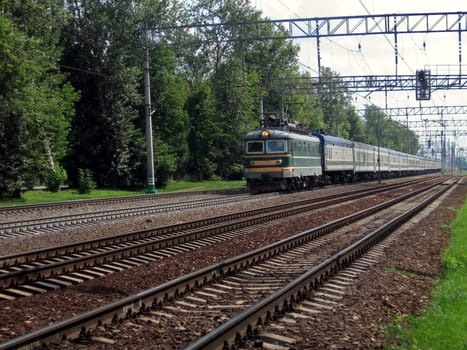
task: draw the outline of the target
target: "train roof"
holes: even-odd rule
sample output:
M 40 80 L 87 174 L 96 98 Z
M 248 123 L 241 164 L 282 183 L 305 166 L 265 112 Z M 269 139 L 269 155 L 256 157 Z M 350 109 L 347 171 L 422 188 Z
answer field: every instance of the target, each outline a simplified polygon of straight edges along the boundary
M 321 143 L 324 144 L 328 145 L 327 144 L 343 146 L 348 147 L 353 147 L 353 142 L 346 139 L 325 134 L 317 132 L 313 132 L 310 134 L 319 138 Z
M 319 142 L 318 138 L 314 136 L 305 134 L 300 134 L 288 131 L 271 128 L 258 128 L 246 134 L 244 138 L 245 140 L 249 140 L 261 138 L 261 134 L 264 130 L 268 132 L 268 137 L 264 137 L 262 138 L 272 139 L 276 138 L 285 139 L 296 139 L 300 140 L 309 141 Z
M 377 148 L 377 146 L 370 144 L 362 143 L 364 142 L 353 141 L 353 145 L 354 144 L 356 148 L 362 149 L 366 149 L 373 150 Z

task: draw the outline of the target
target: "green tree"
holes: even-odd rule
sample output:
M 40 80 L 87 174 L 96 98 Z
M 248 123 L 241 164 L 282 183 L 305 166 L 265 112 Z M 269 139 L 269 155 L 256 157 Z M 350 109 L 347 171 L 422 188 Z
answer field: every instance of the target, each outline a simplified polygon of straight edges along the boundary
M 384 145 L 384 141 L 383 139 L 386 135 L 384 131 L 386 125 L 386 121 L 384 113 L 381 109 L 373 105 L 369 105 L 371 106 L 366 106 L 364 117 L 366 121 L 366 142 L 373 145 L 377 145 L 379 144 L 382 148 Z
M 351 99 L 344 82 L 340 79 L 338 75 L 329 68 L 323 66 L 318 87 L 318 93 L 320 105 L 323 112 L 323 118 L 326 126 L 325 131 L 329 134 L 349 139 L 351 126 L 348 118 L 351 107 Z
M 180 136 L 179 130 L 186 128 L 186 116 L 183 110 L 184 101 L 183 83 L 174 72 L 177 67 L 173 53 L 166 49 L 163 39 L 155 33 L 155 27 L 171 24 L 177 20 L 177 1 L 166 0 L 93 0 L 79 2 L 68 0 L 68 7 L 73 15 L 73 20 L 67 31 L 67 49 L 64 61 L 69 68 L 70 80 L 81 93 L 81 98 L 77 105 L 77 112 L 71 137 L 71 151 L 66 163 L 75 182 L 80 168 L 90 169 L 98 186 L 122 186 L 143 184 L 146 175 L 145 140 L 145 117 L 143 105 L 143 59 L 146 47 L 150 54 L 152 100 L 154 104 L 153 113 L 154 135 L 169 153 L 177 155 L 175 172 L 183 167 L 186 160 L 186 143 L 177 141 L 186 139 L 186 135 Z M 155 146 L 155 156 L 159 152 Z M 169 178 L 173 174 L 163 175 Z
M 218 125 L 221 131 L 215 141 L 215 146 L 219 151 L 216 159 L 217 167 L 216 173 L 221 177 L 233 179 L 239 179 L 242 175 L 242 167 L 241 162 L 243 151 L 243 138 L 247 131 L 251 130 L 252 125 L 257 126 L 259 120 L 257 91 L 256 84 L 252 83 L 243 84 L 242 79 L 242 70 L 237 60 L 232 62 L 228 62 L 220 66 L 214 78 L 214 94 L 216 101 L 217 120 L 216 125 Z M 256 79 L 256 74 L 244 76 L 247 82 Z
M 177 156 L 173 149 L 158 136 L 156 134 L 154 137 L 154 146 L 155 150 L 154 157 L 155 183 L 156 187 L 162 188 L 166 186 L 167 182 L 172 179 L 172 175 L 176 172 L 177 168 Z
M 194 90 L 186 103 L 186 109 L 189 115 L 191 128 L 188 140 L 190 155 L 187 170 L 192 180 L 208 180 L 215 174 L 216 168 L 215 160 L 221 156 L 216 146 L 216 142 L 219 138 L 220 129 L 216 122 L 216 114 L 214 98 L 209 83 L 198 85 L 197 90 Z
M 364 119 L 359 116 L 355 110 L 354 106 L 348 106 L 345 111 L 346 118 L 349 123 L 349 139 L 354 141 L 365 142 L 365 126 Z
M 238 30 L 238 26 L 215 26 L 199 27 L 190 48 L 195 54 L 186 61 L 188 66 L 187 75 L 192 79 L 211 80 L 216 109 L 216 120 L 214 124 L 219 127 L 220 132 L 215 144 L 218 151 L 215 161 L 217 165 L 217 174 L 222 177 L 237 178 L 242 176 L 241 158 L 243 153 L 243 137 L 246 132 L 259 125 L 259 102 L 262 95 L 266 111 L 278 111 L 283 106 L 280 80 L 298 71 L 297 62 L 298 47 L 283 39 L 270 39 L 258 40 L 258 36 L 270 38 L 286 30 L 275 28 L 268 24 L 251 27 L 246 26 Z M 199 0 L 189 9 L 193 23 L 234 23 L 260 20 L 260 13 L 253 8 L 248 0 Z
M 366 106 L 364 117 L 366 121 L 367 143 L 377 145 L 379 141 L 380 146 L 400 151 L 405 153 L 416 154 L 419 148 L 418 140 L 414 132 L 409 129 L 386 117 L 382 109 L 374 105 Z
M 74 87 L 81 92 L 81 97 L 76 106 L 76 113 L 70 138 L 71 148 L 67 160 L 67 168 L 75 186 L 78 180 L 78 170 L 82 168 L 89 169 L 98 186 L 116 186 L 133 185 L 141 180 L 141 173 L 145 163 L 141 158 L 144 154 L 144 144 L 142 140 L 142 132 L 136 128 L 135 122 L 140 115 L 139 107 L 142 103 L 141 82 L 142 78 L 141 59 L 141 38 L 131 1 L 109 1 L 91 0 L 84 2 L 68 1 L 68 8 L 74 17 L 66 31 L 66 48 L 63 64 Z
M 15 197 L 19 197 L 23 188 L 28 188 L 47 177 L 52 172 L 61 173 L 60 161 L 66 152 L 67 143 L 66 139 L 76 95 L 70 85 L 66 84 L 57 64 L 62 50 L 60 40 L 61 26 L 66 22 L 66 17 L 58 1 L 14 1 L 0 4 L 1 21 L 0 28 L 0 55 L 3 59 L 0 63 L 0 102 L 1 108 L 0 130 L 2 142 L 0 149 L 2 186 L 0 196 L 6 193 Z
M 21 60 L 17 50 L 25 47 L 26 40 L 24 36 L 14 28 L 9 20 L 0 13 L 0 57 L 3 57 L 0 61 L 0 199 L 6 194 L 11 194 L 16 197 L 20 196 L 20 191 L 24 183 L 21 178 L 21 174 L 24 169 L 24 160 L 27 154 L 25 144 L 23 140 L 25 133 L 25 124 L 19 101 L 21 96 L 19 92 L 22 84 L 22 80 L 25 79 L 25 61 Z
M 311 87 L 304 88 L 311 79 L 308 75 L 291 72 L 288 79 L 284 79 L 284 87 L 282 89 L 284 96 L 281 98 L 284 103 L 284 108 L 285 114 L 290 120 L 299 122 L 308 130 L 316 131 L 325 129 L 324 117 L 322 107 L 321 109 L 319 97 L 315 88 Z
M 175 55 L 175 52 L 165 45 L 161 44 L 156 46 L 151 51 L 151 90 L 152 100 L 154 104 L 153 127 L 154 133 L 167 147 L 175 157 L 176 167 L 167 177 L 181 178 L 185 173 L 189 155 L 188 136 L 190 132 L 190 121 L 189 116 L 185 109 L 185 104 L 188 97 L 188 87 L 181 74 L 177 73 L 179 63 Z M 156 146 L 155 153 L 159 152 Z

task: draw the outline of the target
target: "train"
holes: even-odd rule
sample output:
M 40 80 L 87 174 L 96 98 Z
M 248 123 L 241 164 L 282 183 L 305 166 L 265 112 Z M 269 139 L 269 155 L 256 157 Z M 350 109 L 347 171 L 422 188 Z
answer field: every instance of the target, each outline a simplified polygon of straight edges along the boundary
M 292 190 L 309 189 L 324 185 L 394 177 L 399 177 L 437 172 L 441 171 L 441 164 L 440 160 L 409 154 L 374 145 L 357 142 L 319 132 L 306 131 L 289 126 L 285 121 L 274 125 L 263 124 L 258 128 L 246 134 L 244 138 L 244 175 L 250 192 L 255 193 L 285 190 Z

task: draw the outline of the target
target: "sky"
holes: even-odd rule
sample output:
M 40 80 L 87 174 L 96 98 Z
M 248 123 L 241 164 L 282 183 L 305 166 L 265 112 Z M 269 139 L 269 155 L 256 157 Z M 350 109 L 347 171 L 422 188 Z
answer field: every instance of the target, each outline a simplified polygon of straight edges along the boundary
M 420 69 L 429 69 L 433 72 L 456 74 L 459 70 L 459 42 L 457 33 L 430 33 L 426 34 L 398 34 L 398 49 L 399 55 L 397 68 L 395 62 L 394 36 L 388 35 L 334 37 L 321 39 L 321 66 L 329 67 L 340 75 L 394 75 L 397 69 L 398 74 L 413 74 Z M 467 11 L 467 0 L 309 0 L 250 0 L 252 5 L 265 16 L 274 20 L 283 19 L 364 15 L 373 14 L 399 14 Z M 370 103 L 383 107 L 445 106 L 466 105 L 467 90 L 445 90 L 432 92 L 432 98 L 428 101 L 416 101 L 415 91 L 389 92 L 386 99 L 385 93 L 357 94 L 353 96 L 355 106 L 359 109 Z M 300 47 L 300 67 L 310 72 L 312 76 L 317 76 L 317 61 L 316 38 L 294 40 Z M 461 48 L 462 62 L 462 71 L 467 73 L 467 32 L 462 32 Z M 456 147 L 463 147 L 467 156 L 467 136 L 453 138 L 447 140 L 456 143 Z M 467 115 L 449 115 L 442 118 L 456 120 L 467 120 Z M 430 119 L 439 120 L 438 116 L 412 116 L 410 120 Z M 464 126 L 457 130 L 467 130 Z

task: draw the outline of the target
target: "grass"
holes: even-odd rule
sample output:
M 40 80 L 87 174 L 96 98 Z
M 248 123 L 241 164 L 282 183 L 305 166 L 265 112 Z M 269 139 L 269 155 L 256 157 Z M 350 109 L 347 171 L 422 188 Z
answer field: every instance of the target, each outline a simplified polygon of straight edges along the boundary
M 89 194 L 79 194 L 76 189 L 65 189 L 58 192 L 54 193 L 43 190 L 36 190 L 23 192 L 21 199 L 9 199 L 0 201 L 0 206 L 24 205 L 72 200 L 100 198 L 136 195 L 140 195 L 145 193 L 145 189 L 130 191 L 122 190 L 100 189 L 93 189 Z M 157 189 L 159 193 L 164 193 L 180 191 L 201 190 L 209 190 L 229 188 L 241 188 L 246 186 L 245 181 L 217 181 L 192 182 L 186 181 L 169 182 L 165 189 Z
M 179 191 L 194 190 L 212 190 L 230 188 L 243 188 L 246 186 L 246 182 L 244 180 L 234 181 L 224 181 L 220 180 L 216 181 L 212 181 L 194 182 L 182 181 L 172 182 L 168 183 L 167 187 L 161 190 L 162 193 L 169 192 Z
M 443 275 L 435 289 L 433 297 L 427 308 L 420 317 L 398 318 L 387 330 L 390 343 L 400 345 L 385 348 L 390 349 L 418 349 L 423 350 L 432 349 L 455 350 L 467 350 L 467 200 L 450 226 L 452 234 L 450 245 L 443 255 L 444 271 Z

